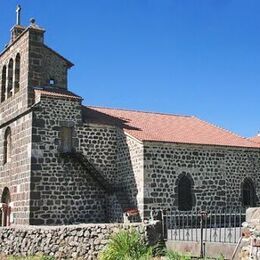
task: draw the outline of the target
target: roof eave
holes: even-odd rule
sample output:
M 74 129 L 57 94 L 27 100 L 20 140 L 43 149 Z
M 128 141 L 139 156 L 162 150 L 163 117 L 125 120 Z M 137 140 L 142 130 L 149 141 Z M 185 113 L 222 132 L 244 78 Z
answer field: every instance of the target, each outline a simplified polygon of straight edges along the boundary
M 230 148 L 245 149 L 253 149 L 260 150 L 260 146 L 240 146 L 219 144 L 215 144 L 199 143 L 180 142 L 168 141 L 151 140 L 145 139 L 145 140 L 137 139 L 145 143 L 159 143 L 168 144 L 185 145 L 203 146 L 218 147 Z

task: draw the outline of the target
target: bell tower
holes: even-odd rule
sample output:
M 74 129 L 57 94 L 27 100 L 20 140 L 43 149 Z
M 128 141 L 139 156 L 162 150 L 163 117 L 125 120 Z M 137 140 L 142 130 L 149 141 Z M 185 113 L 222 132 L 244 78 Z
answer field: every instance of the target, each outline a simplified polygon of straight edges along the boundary
M 36 199 L 35 194 L 31 192 L 32 184 L 32 172 L 37 166 L 32 165 L 32 145 L 35 140 L 32 133 L 34 114 L 35 116 L 34 105 L 39 97 L 36 90 L 48 88 L 57 91 L 67 91 L 67 70 L 74 65 L 44 43 L 44 38 L 45 30 L 36 24 L 35 19 L 31 19 L 28 26 L 23 26 L 21 22 L 21 6 L 17 6 L 16 13 L 16 23 L 11 29 L 10 41 L 0 53 L 0 193 L 3 197 L 4 192 L 8 189 L 9 200 L 4 203 L 12 210 L 7 210 L 5 214 L 12 214 L 3 216 L 9 220 L 2 223 L 29 224 L 32 207 L 30 203 L 33 199 Z
M 21 25 L 21 6 L 18 5 L 16 9 L 16 23 L 11 29 L 11 33 L 10 42 L 6 45 L 4 49 L 0 54 L 0 114 L 1 112 L 0 123 L 20 114 L 31 106 L 34 102 L 34 88 L 50 87 L 60 89 L 67 89 L 67 70 L 73 66 L 72 63 L 53 50 L 44 43 L 44 36 L 45 30 L 41 27 L 37 25 L 35 19 L 31 19 L 28 26 Z

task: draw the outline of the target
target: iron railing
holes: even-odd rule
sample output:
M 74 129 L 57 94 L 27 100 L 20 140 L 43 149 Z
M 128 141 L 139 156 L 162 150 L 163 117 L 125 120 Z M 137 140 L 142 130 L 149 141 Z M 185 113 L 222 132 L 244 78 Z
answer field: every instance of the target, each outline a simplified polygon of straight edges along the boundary
M 163 215 L 163 232 L 164 238 L 168 240 L 191 241 L 214 242 L 233 243 L 237 243 L 241 235 L 241 228 L 242 224 L 245 220 L 245 211 L 241 209 L 239 210 L 227 210 L 223 211 L 201 212 L 169 212 Z

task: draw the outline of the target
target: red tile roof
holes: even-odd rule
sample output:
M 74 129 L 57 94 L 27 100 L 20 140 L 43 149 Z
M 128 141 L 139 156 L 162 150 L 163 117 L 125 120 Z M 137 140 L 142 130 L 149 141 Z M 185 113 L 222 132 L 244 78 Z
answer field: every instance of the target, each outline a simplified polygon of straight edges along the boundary
M 196 144 L 215 145 L 241 147 L 259 148 L 259 145 L 245 138 L 239 136 L 231 132 L 211 124 L 192 116 L 182 116 L 178 115 L 157 113 L 126 110 L 95 107 L 85 107 L 83 111 L 83 115 L 86 122 L 103 124 L 116 125 L 120 127 L 128 134 L 141 141 L 154 141 L 179 143 Z
M 257 136 L 249 138 L 249 140 L 254 142 L 258 144 L 259 144 L 259 148 L 260 146 L 260 135 L 257 135 Z

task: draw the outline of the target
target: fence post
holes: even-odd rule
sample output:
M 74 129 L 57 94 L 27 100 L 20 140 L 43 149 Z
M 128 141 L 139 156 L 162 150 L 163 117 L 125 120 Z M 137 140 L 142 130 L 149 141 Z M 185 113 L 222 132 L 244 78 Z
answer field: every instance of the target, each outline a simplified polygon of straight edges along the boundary
M 161 223 L 161 236 L 162 238 L 160 239 L 164 240 L 167 239 L 167 227 L 166 225 L 164 213 L 162 209 L 160 210 L 159 211 L 157 217 L 157 221 L 158 219 Z
M 162 215 L 162 221 L 163 233 L 163 237 L 164 239 L 168 239 L 168 222 L 167 215 L 166 213 L 165 215 L 163 210 L 161 211 Z
M 201 211 L 200 214 L 200 230 L 201 234 L 200 245 L 200 257 L 203 258 L 204 258 L 205 254 L 203 237 L 203 219 L 207 217 L 207 213 L 205 211 Z

